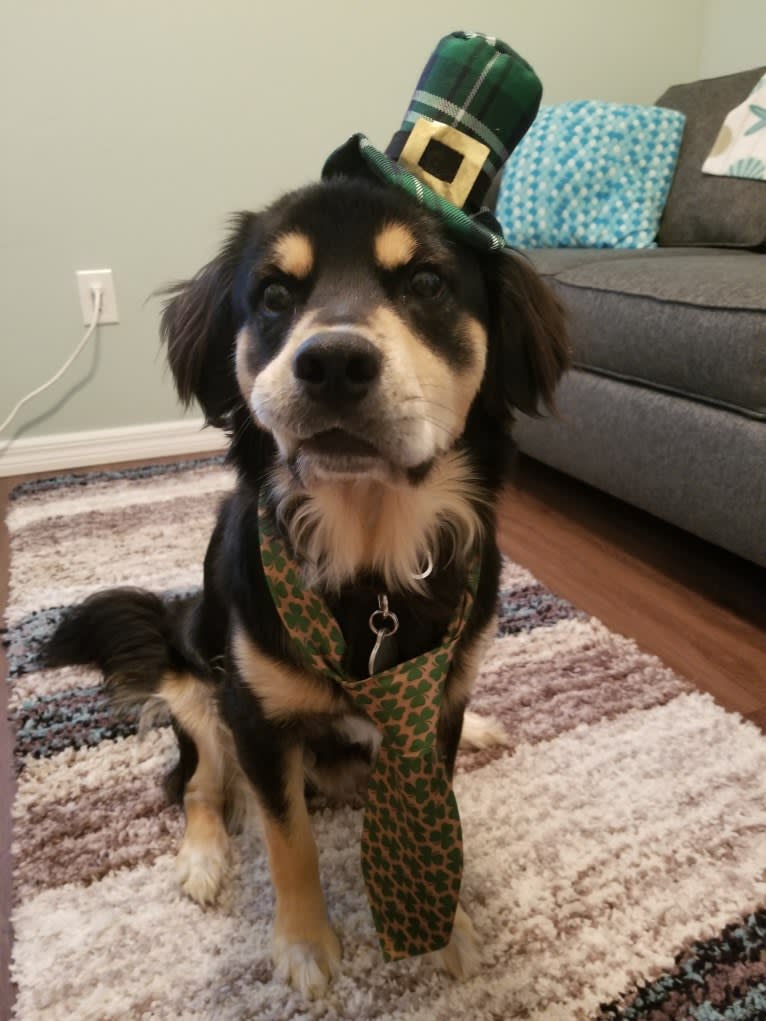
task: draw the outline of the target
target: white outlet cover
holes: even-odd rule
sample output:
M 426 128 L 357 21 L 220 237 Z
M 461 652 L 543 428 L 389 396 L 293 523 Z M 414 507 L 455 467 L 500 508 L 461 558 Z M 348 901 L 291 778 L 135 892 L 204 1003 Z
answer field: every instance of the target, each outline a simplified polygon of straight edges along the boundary
M 101 286 L 103 296 L 101 314 L 99 320 L 100 324 L 115 323 L 119 322 L 114 281 L 111 269 L 77 271 L 76 275 L 80 299 L 81 308 L 85 325 L 90 325 L 92 321 L 93 303 L 91 287 L 97 284 Z

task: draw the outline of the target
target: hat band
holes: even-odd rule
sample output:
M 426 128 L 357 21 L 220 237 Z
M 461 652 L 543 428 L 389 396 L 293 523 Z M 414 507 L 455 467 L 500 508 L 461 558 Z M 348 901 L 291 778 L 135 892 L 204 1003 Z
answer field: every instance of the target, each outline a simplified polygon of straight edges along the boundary
M 474 138 L 447 124 L 421 117 L 416 122 L 399 156 L 398 162 L 438 194 L 458 207 L 463 208 L 482 171 L 490 151 L 488 147 Z

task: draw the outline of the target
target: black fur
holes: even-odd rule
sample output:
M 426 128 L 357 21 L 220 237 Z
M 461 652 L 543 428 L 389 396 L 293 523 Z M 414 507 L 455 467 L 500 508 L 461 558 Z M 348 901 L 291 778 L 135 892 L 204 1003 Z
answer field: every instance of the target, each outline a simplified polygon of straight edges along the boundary
M 107 689 L 121 705 L 133 703 L 139 705 L 155 693 L 162 677 L 187 671 L 198 672 L 202 664 L 185 644 L 181 632 L 181 622 L 187 607 L 183 603 L 168 604 L 152 593 L 140 589 L 122 588 L 98 593 L 88 598 L 65 617 L 46 645 L 45 658 L 48 665 L 53 667 L 68 664 L 94 665 L 102 672 Z

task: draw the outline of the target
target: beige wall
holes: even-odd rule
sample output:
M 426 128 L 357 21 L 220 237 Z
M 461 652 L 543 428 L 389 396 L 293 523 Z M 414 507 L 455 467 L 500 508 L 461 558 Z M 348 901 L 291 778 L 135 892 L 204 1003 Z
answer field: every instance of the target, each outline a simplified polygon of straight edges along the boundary
M 192 272 L 215 251 L 229 210 L 265 204 L 283 190 L 317 177 L 324 157 L 354 131 L 363 129 L 382 146 L 396 129 L 422 64 L 439 36 L 457 27 L 477 28 L 504 37 L 533 63 L 544 81 L 546 102 L 587 97 L 650 103 L 670 83 L 696 78 L 700 53 L 702 0 L 646 0 L 636 5 L 619 0 L 442 0 L 438 3 L 388 0 L 384 3 L 232 0 L 4 0 L 0 30 L 0 101 L 3 105 L 0 197 L 2 201 L 0 421 L 17 398 L 53 373 L 83 333 L 74 280 L 75 268 L 113 268 L 121 322 L 100 328 L 98 340 L 56 388 L 27 407 L 7 435 L 37 435 L 162 421 L 180 415 L 157 343 L 158 301 L 147 299 L 160 284 Z
M 766 0 L 705 0 L 703 11 L 703 33 L 700 64 L 700 77 L 712 77 L 766 65 Z

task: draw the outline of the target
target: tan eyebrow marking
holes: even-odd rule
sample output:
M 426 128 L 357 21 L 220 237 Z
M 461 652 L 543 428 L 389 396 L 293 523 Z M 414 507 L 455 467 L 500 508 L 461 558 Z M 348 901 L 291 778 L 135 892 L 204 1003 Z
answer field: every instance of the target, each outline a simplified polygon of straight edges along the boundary
M 375 239 L 375 258 L 377 262 L 383 269 L 391 271 L 405 265 L 413 258 L 417 245 L 416 240 L 409 228 L 400 223 L 393 223 L 385 226 L 378 234 Z
M 301 279 L 305 278 L 311 273 L 314 263 L 314 253 L 312 243 L 306 235 L 297 231 L 290 231 L 277 238 L 272 250 L 272 257 L 277 268 L 286 274 Z

